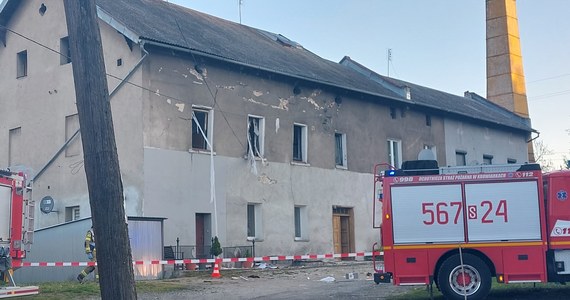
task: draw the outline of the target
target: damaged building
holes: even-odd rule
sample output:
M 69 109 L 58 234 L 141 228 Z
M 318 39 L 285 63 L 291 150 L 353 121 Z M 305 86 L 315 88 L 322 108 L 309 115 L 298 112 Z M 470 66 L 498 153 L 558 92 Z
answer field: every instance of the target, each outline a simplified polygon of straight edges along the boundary
M 379 236 L 372 223 L 374 164 L 385 162 L 397 167 L 405 160 L 414 160 L 422 149 L 430 149 L 440 165 L 526 162 L 526 144 L 532 129 L 524 119 L 472 93 L 457 96 L 377 74 L 346 56 L 339 63 L 323 59 L 287 37 L 225 20 L 159 0 L 96 0 L 127 212 L 129 216 L 164 217 L 165 244 L 197 245 L 195 252 L 186 257 L 199 257 L 210 244 L 212 237 L 218 236 L 223 247 L 255 245 L 256 255 L 287 255 L 294 254 L 369 251 Z M 37 202 L 47 195 L 54 199 L 55 210 L 47 214 L 36 211 L 36 229 L 88 217 L 90 212 L 72 73 L 72 58 L 67 57 L 69 44 L 62 1 L 4 0 L 0 6 L 0 145 L 0 166 L 24 170 L 33 181 L 33 197 Z

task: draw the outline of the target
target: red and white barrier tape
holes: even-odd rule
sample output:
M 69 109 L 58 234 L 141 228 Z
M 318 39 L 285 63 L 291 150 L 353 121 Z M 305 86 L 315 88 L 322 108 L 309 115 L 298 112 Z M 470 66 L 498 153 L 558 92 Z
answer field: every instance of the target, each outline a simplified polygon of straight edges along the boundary
M 266 261 L 301 260 L 306 259 L 328 259 L 337 258 L 366 257 L 383 255 L 383 252 L 374 251 L 376 252 L 363 252 L 334 254 L 316 254 L 302 255 L 280 256 L 265 256 L 257 257 L 235 258 L 225 258 L 221 259 L 221 262 L 242 262 L 251 261 L 255 262 Z M 88 266 L 95 266 L 97 262 L 25 262 L 13 261 L 13 267 L 65 267 Z M 133 265 L 162 265 L 185 264 L 193 263 L 194 264 L 213 263 L 218 259 L 184 259 L 180 260 L 145 260 L 133 261 Z

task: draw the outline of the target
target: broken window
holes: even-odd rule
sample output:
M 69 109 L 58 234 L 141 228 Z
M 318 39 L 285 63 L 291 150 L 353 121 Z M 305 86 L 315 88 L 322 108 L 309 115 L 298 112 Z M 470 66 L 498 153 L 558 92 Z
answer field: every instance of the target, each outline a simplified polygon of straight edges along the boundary
M 27 76 L 27 50 L 17 53 L 17 78 L 19 78 Z
M 391 139 L 387 141 L 388 155 L 388 161 L 390 165 L 396 168 L 400 168 L 401 164 L 402 151 L 401 148 L 401 141 L 397 140 L 391 140 Z
M 307 129 L 306 125 L 298 124 L 294 124 L 293 129 L 293 160 L 300 162 L 307 162 Z
M 211 111 L 207 110 L 194 109 L 193 113 L 192 128 L 192 149 L 206 150 L 210 149 L 208 144 L 208 140 L 211 140 L 210 135 L 211 135 L 209 123 L 210 121 L 209 115 Z
M 62 65 L 67 64 L 71 62 L 71 54 L 70 49 L 69 40 L 68 36 L 60 39 L 60 65 Z
M 347 166 L 346 142 L 346 135 L 342 133 L 335 133 L 335 163 L 337 167 L 342 167 L 346 168 Z
M 254 157 L 263 157 L 264 131 L 264 119 L 260 117 L 248 116 L 248 143 L 247 147 L 248 155 L 252 155 Z

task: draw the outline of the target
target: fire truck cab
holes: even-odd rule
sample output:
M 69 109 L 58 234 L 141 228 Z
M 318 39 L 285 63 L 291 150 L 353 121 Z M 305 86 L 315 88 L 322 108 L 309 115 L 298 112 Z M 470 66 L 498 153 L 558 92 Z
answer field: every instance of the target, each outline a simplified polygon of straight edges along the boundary
M 538 164 L 513 165 L 487 165 L 438 168 L 436 161 L 413 161 L 404 163 L 401 170 L 375 171 L 375 205 L 382 205 L 381 218 L 381 239 L 384 256 L 384 269 L 375 268 L 375 283 L 392 282 L 396 285 L 427 285 L 431 288 L 434 282 L 447 299 L 481 299 L 487 295 L 491 287 L 492 276 L 501 283 L 542 282 L 570 282 L 570 201 L 568 193 L 570 189 L 570 171 L 559 171 L 543 174 Z

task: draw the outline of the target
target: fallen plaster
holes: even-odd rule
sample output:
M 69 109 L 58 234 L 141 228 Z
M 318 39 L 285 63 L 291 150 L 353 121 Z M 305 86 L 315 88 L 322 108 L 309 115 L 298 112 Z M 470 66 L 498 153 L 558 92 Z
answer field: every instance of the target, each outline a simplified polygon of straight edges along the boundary
M 159 96 L 160 96 L 160 91 L 158 88 L 155 92 L 156 95 Z
M 275 131 L 277 134 L 280 127 L 280 119 L 278 118 L 276 118 L 275 123 Z
M 175 104 L 175 105 L 181 113 L 182 111 L 183 113 L 185 106 L 185 104 L 183 103 L 179 103 Z
M 189 73 L 196 77 L 196 79 L 203 81 L 207 76 L 207 70 L 205 69 L 203 70 L 203 74 L 198 73 L 195 69 L 191 68 L 188 68 Z
M 168 104 L 172 104 L 172 100 L 171 99 L 167 99 L 166 101 Z
M 221 89 L 231 90 L 235 90 L 236 86 L 227 86 L 217 85 L 216 88 Z
M 278 106 L 273 105 L 270 107 L 283 110 L 287 111 L 289 110 L 288 107 L 289 101 L 288 99 L 280 98 L 279 97 L 279 102 L 280 102 Z
M 263 95 L 263 92 L 255 90 L 254 89 L 253 94 L 254 96 L 259 97 Z
M 268 104 L 260 102 L 261 101 L 257 101 L 252 98 L 249 98 L 243 97 L 243 100 L 246 101 L 256 104 L 259 104 L 264 106 L 268 106 Z
M 194 84 L 202 85 L 203 83 L 204 82 L 193 81 Z
M 319 106 L 319 105 L 313 98 L 309 97 L 301 97 L 302 100 L 307 100 L 308 103 L 312 104 L 315 108 L 315 110 L 323 109 L 323 107 Z
M 276 180 L 272 179 L 265 174 L 261 174 L 258 178 L 259 182 L 261 182 L 263 184 L 267 184 L 271 185 L 272 184 L 276 184 L 277 182 Z

